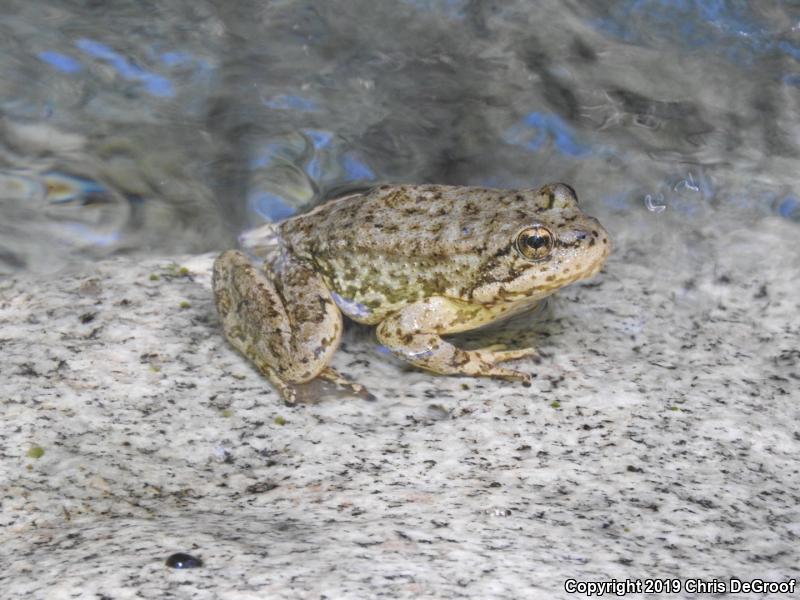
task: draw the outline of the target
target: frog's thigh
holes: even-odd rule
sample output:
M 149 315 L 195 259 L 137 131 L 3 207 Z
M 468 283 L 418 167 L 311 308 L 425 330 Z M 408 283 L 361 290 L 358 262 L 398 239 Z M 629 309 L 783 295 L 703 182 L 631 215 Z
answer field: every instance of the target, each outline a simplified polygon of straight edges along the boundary
M 342 329 L 341 315 L 323 282 L 314 271 L 294 260 L 286 260 L 280 272 L 272 275 L 253 266 L 242 252 L 232 250 L 224 253 L 215 261 L 213 283 L 216 302 L 226 336 L 232 345 L 245 355 L 270 379 L 285 383 L 300 383 L 308 381 L 318 375 L 328 364 L 339 343 Z
M 422 368 L 442 374 L 459 374 L 475 376 L 486 376 L 525 381 L 529 381 L 529 375 L 495 365 L 500 362 L 532 355 L 532 350 L 495 351 L 490 349 L 472 350 L 463 350 L 441 338 L 440 333 L 455 329 L 464 321 L 463 307 L 444 298 L 434 297 L 409 305 L 381 322 L 376 329 L 379 341 L 396 355 Z

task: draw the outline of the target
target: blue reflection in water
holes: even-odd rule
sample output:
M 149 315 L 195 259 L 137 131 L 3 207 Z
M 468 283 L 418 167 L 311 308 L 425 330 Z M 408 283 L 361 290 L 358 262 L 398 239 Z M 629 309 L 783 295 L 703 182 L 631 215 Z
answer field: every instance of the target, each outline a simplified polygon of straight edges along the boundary
M 80 62 L 73 58 L 61 53 L 53 51 L 43 51 L 38 54 L 39 59 L 64 73 L 74 73 L 80 71 L 83 67 Z
M 333 133 L 325 130 L 307 129 L 302 129 L 301 132 L 308 137 L 316 150 L 322 149 L 329 145 L 333 137 Z
M 89 243 L 96 246 L 103 247 L 111 246 L 119 242 L 121 238 L 121 232 L 116 230 L 108 232 L 103 232 L 95 231 L 85 224 L 79 223 L 67 223 L 62 224 L 63 230 L 71 234 L 78 239 L 85 243 Z
M 168 66 L 179 66 L 193 63 L 194 60 L 191 54 L 184 52 L 173 51 L 171 52 L 165 52 L 161 53 L 160 58 L 163 63 Z
M 591 148 L 576 141 L 574 130 L 556 114 L 550 113 L 532 112 L 525 117 L 521 123 L 509 129 L 504 136 L 504 140 L 509 143 L 522 146 L 533 151 L 540 150 L 548 139 L 552 139 L 557 150 L 567 156 L 580 157 L 591 153 Z M 530 137 L 530 133 L 535 133 L 535 137 Z
M 312 129 L 302 129 L 301 131 L 309 140 L 317 152 L 328 147 L 333 139 L 334 135 L 331 131 Z M 322 163 L 319 157 L 315 156 L 306 166 L 305 171 L 310 178 L 317 181 L 321 179 L 323 171 Z
M 132 62 L 111 48 L 99 42 L 86 38 L 80 38 L 74 43 L 77 47 L 91 56 L 110 63 L 123 78 L 130 81 L 137 81 L 143 83 L 145 91 L 154 96 L 163 97 L 170 97 L 175 95 L 171 81 L 163 76 L 146 70 Z
M 176 67 L 191 67 L 194 82 L 199 82 L 208 81 L 213 73 L 212 65 L 205 59 L 196 57 L 189 52 L 179 51 L 168 51 L 160 54 L 159 58 L 164 65 L 171 68 Z
M 780 216 L 788 219 L 796 217 L 800 218 L 800 201 L 797 197 L 790 195 L 783 199 L 777 206 L 777 211 Z
M 625 0 L 611 5 L 609 16 L 590 20 L 590 24 L 598 30 L 629 43 L 647 44 L 652 36 L 667 37 L 676 36 L 682 44 L 693 48 L 715 46 L 722 48 L 725 55 L 731 61 L 742 64 L 752 64 L 753 54 L 779 51 L 800 60 L 800 47 L 788 41 L 776 41 L 775 34 L 767 24 L 760 23 L 752 12 L 750 3 L 719 0 Z M 728 48 L 719 42 L 729 42 Z M 642 21 L 650 23 L 643 25 Z
M 52 204 L 64 204 L 77 200 L 82 204 L 86 204 L 89 200 L 102 196 L 107 196 L 109 193 L 106 187 L 96 181 L 83 177 L 53 172 L 42 174 L 42 179 L 45 186 L 47 201 Z
M 465 10 L 468 4 L 468 0 L 402 0 L 407 4 L 413 6 L 418 9 L 438 13 L 446 17 L 453 19 L 463 19 L 465 15 Z
M 248 203 L 252 210 L 272 222 L 280 221 L 292 216 L 296 213 L 296 209 L 288 204 L 278 195 L 267 192 L 259 191 L 251 193 L 248 197 Z
M 312 100 L 298 95 L 279 95 L 268 99 L 264 99 L 264 104 L 269 107 L 274 109 L 289 110 L 295 110 L 303 112 L 310 112 L 318 110 L 316 103 Z
M 305 170 L 308 176 L 315 181 L 319 181 L 321 178 L 323 169 L 319 158 L 313 158 L 308 164 Z
M 261 145 L 255 155 L 250 158 L 248 164 L 250 169 L 259 169 L 271 166 L 275 160 L 275 156 L 286 148 L 283 144 L 276 142 L 272 142 Z
M 782 82 L 787 85 L 800 86 L 800 74 L 790 74 L 792 75 L 787 75 L 782 78 Z
M 343 158 L 342 163 L 345 170 L 346 178 L 351 181 L 356 180 L 371 180 L 376 178 L 373 172 L 366 164 L 361 161 L 352 153 L 346 153 Z
M 787 54 L 791 56 L 797 60 L 800 60 L 800 47 L 797 46 L 787 41 L 783 41 L 777 44 L 778 49 Z

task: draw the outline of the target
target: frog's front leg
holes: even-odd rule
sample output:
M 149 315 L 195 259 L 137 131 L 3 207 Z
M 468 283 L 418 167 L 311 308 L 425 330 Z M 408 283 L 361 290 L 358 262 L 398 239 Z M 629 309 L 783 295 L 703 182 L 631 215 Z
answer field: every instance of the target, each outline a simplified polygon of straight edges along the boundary
M 213 277 L 213 291 L 225 334 L 230 343 L 251 361 L 274 384 L 286 402 L 294 402 L 296 398 L 295 384 L 304 383 L 325 372 L 331 371 L 327 366 L 339 344 L 342 330 L 342 317 L 323 281 L 314 271 L 291 256 L 283 257 L 272 273 L 255 268 L 245 255 L 239 251 L 229 250 L 218 257 L 214 264 Z
M 501 362 L 536 355 L 535 349 L 527 348 L 518 350 L 500 351 L 490 348 L 474 350 L 463 350 L 442 339 L 440 335 L 453 331 L 464 331 L 464 323 L 474 318 L 474 309 L 465 309 L 458 303 L 442 297 L 432 297 L 409 305 L 388 317 L 377 326 L 378 340 L 397 356 L 419 367 L 442 374 L 459 374 L 473 376 L 486 376 L 521 381 L 528 384 L 530 377 L 526 374 L 496 365 Z

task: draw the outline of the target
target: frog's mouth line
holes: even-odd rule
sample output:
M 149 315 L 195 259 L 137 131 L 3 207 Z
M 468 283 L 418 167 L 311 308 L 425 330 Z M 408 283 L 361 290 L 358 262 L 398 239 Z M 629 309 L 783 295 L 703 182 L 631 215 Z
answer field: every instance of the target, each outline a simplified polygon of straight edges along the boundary
M 551 281 L 547 281 L 527 291 L 513 291 L 505 290 L 503 293 L 503 300 L 510 302 L 519 302 L 527 300 L 532 301 L 538 301 L 573 283 L 593 277 L 601 270 L 605 263 L 607 254 L 603 258 L 587 269 L 579 270 L 570 273 L 565 276 L 555 278 Z

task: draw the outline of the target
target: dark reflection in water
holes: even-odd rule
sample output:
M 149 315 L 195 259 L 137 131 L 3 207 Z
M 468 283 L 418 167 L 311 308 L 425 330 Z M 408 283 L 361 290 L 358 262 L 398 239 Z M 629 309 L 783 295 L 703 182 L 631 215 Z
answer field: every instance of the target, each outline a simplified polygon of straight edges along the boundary
M 8 0 L 0 28 L 0 273 L 19 269 L 54 270 L 83 259 L 120 252 L 154 253 L 219 249 L 232 243 L 237 232 L 263 221 L 283 218 L 336 192 L 376 181 L 434 182 L 530 188 L 552 180 L 570 181 L 594 214 L 651 210 L 654 218 L 665 212 L 695 218 L 716 211 L 800 219 L 798 163 L 800 132 L 800 13 L 795 2 L 709 2 L 697 0 L 625 0 L 618 2 L 428 0 L 378 1 L 169 2 L 152 5 L 122 1 L 103 3 Z

